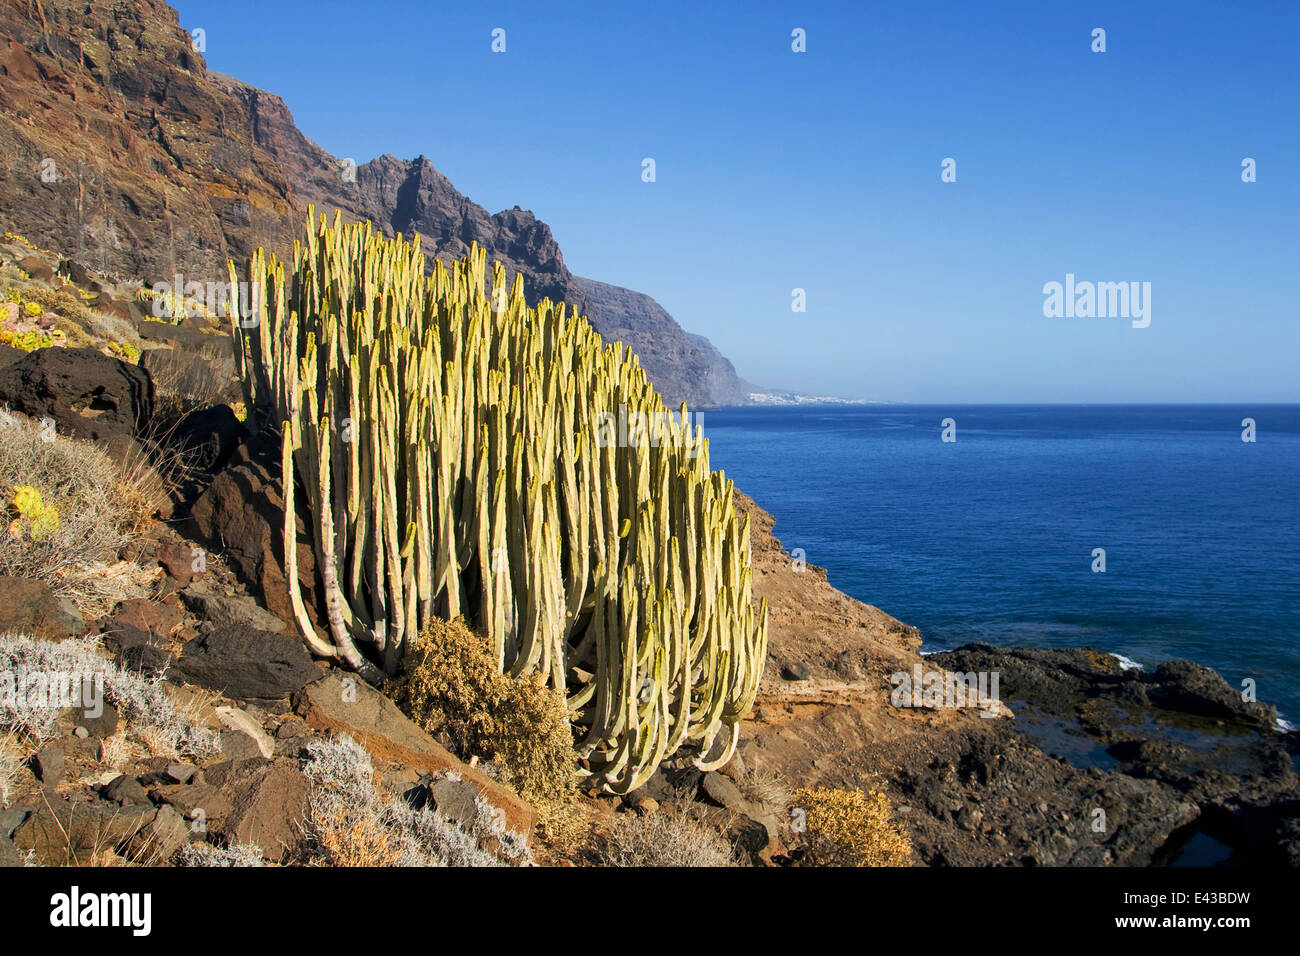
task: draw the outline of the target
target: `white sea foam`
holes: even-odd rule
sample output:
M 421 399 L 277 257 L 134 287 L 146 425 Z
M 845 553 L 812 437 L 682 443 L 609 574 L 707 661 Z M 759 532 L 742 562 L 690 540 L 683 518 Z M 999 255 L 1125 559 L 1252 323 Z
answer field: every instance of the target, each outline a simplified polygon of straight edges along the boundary
M 1134 669 L 1139 670 L 1143 670 L 1143 665 L 1123 655 L 1116 653 L 1112 653 L 1111 656 L 1117 661 L 1123 670 L 1129 670 Z

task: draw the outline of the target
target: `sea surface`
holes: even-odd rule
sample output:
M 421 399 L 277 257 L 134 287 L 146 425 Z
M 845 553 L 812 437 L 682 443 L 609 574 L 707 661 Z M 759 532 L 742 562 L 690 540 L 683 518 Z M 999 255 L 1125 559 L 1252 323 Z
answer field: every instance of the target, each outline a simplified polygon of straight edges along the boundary
M 1291 723 L 1300 723 L 1300 405 L 827 406 L 715 409 L 697 416 L 710 442 L 711 463 L 777 518 L 774 532 L 787 549 L 802 548 L 809 563 L 827 567 L 832 585 L 921 629 L 927 652 L 977 641 L 1006 646 L 1092 646 L 1152 669 L 1159 661 L 1182 657 L 1215 668 L 1235 686 L 1253 679 L 1259 701 L 1274 704 Z M 942 420 L 954 419 L 956 442 L 941 441 Z M 1246 417 L 1256 422 L 1256 442 L 1241 440 Z M 1105 551 L 1105 572 L 1093 571 L 1098 547 Z

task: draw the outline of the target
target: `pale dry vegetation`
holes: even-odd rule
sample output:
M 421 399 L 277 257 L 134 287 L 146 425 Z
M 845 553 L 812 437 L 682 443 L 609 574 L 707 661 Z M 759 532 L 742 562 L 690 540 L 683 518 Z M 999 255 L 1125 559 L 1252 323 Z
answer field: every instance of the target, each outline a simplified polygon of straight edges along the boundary
M 306 814 L 304 864 L 357 867 L 384 866 L 419 867 L 528 865 L 533 862 L 524 837 L 505 830 L 498 822 L 493 807 L 480 798 L 476 805 L 477 817 L 468 830 L 432 809 L 415 809 L 397 797 L 381 792 L 374 782 L 374 769 L 368 752 L 346 735 L 309 743 L 305 772 L 314 785 Z
M 0 535 L 0 574 L 36 578 L 74 596 L 108 598 L 116 588 L 126 588 L 124 597 L 138 596 L 141 580 L 122 568 L 108 575 L 102 569 L 113 566 L 121 549 L 142 531 L 155 507 L 131 474 L 92 444 L 56 434 L 53 430 L 16 412 L 0 412 L 0 496 L 5 513 L 5 527 Z
M 686 815 L 660 811 L 644 816 L 629 813 L 620 815 L 616 824 L 599 838 L 595 850 L 595 861 L 598 865 L 624 867 L 728 867 L 737 865 L 734 849 L 719 829 Z

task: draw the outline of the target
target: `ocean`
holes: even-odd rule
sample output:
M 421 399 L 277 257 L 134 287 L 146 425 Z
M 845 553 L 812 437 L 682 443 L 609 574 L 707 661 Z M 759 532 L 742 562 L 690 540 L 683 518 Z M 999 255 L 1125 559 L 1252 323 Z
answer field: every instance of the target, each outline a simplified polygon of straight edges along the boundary
M 827 567 L 832 585 L 921 629 L 925 651 L 945 650 L 976 640 L 1003 646 L 1090 646 L 1150 668 L 1168 658 L 1186 658 L 1217 669 L 1234 687 L 1253 679 L 1257 697 L 1297 724 L 1300 716 L 1300 405 L 950 405 L 823 406 L 715 409 L 698 415 L 710 444 L 711 462 L 778 519 L 774 531 L 787 550 L 801 547 L 809 563 Z M 955 442 L 941 441 L 944 418 L 955 422 Z M 1255 442 L 1243 441 L 1243 418 L 1255 421 Z

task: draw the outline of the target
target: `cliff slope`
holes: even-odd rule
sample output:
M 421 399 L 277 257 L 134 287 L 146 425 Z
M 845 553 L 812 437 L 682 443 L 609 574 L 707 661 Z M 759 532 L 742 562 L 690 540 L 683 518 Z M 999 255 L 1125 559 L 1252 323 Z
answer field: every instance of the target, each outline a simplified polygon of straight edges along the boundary
M 227 258 L 244 259 L 259 243 L 284 253 L 298 234 L 306 206 L 371 221 L 386 234 L 420 232 L 430 253 L 445 260 L 459 258 L 476 241 L 513 273 L 523 273 L 530 304 L 546 296 L 584 311 L 602 333 L 613 333 L 641 352 L 644 366 L 671 404 L 706 405 L 745 400 L 730 365 L 707 341 L 690 337 L 650 298 L 602 284 L 598 302 L 588 302 L 586 284 L 570 272 L 549 226 L 519 206 L 492 214 L 457 191 L 425 156 L 406 161 L 385 154 L 354 169 L 301 134 L 281 98 L 208 69 L 172 8 L 157 0 L 103 2 L 0 0 L 0 130 L 6 146 L 0 153 L 0 222 L 44 247 L 59 248 L 100 272 L 170 281 L 178 271 L 189 280 L 220 281 Z

